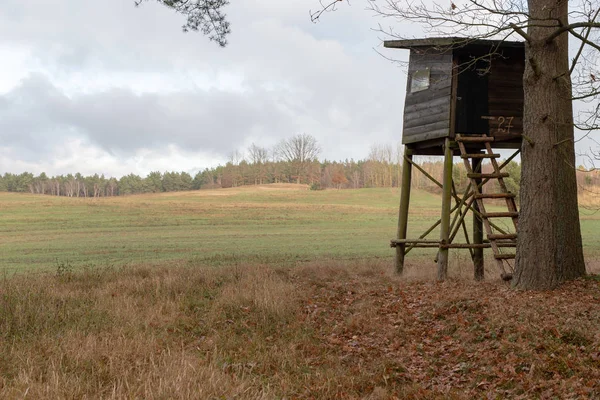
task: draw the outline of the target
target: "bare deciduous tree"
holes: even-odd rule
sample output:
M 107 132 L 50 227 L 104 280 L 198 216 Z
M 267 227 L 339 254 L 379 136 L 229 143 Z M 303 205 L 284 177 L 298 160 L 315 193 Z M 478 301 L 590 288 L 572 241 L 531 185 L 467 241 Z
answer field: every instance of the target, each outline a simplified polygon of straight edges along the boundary
M 306 179 L 309 173 L 309 168 L 312 162 L 316 160 L 321 150 L 316 139 L 312 136 L 307 134 L 299 134 L 287 139 L 283 140 L 275 147 L 275 152 L 279 160 L 289 163 L 292 167 L 292 174 L 298 183 Z
M 238 150 L 233 150 L 235 151 L 231 151 L 228 155 L 228 161 L 233 165 L 239 165 L 245 158 L 244 159 L 244 154 Z
M 263 147 L 258 146 L 253 143 L 249 146 L 248 151 L 249 160 L 251 164 L 263 164 L 267 162 L 269 158 L 269 153 L 267 149 Z
M 249 160 L 253 168 L 253 172 L 255 184 L 262 184 L 266 180 L 267 176 L 267 169 L 266 164 L 269 160 L 269 153 L 267 149 L 263 147 L 260 147 L 252 143 L 248 150 Z
M 373 186 L 387 186 L 391 187 L 393 182 L 393 150 L 391 144 L 373 144 L 370 149 L 368 160 L 373 161 L 378 167 L 376 173 L 376 184 Z

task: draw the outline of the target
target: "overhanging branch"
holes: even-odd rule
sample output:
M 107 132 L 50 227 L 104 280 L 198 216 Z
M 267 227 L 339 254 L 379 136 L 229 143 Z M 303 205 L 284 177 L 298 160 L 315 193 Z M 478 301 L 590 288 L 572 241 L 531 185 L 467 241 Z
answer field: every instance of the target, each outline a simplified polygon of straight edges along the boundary
M 515 32 L 521 36 L 529 43 L 531 43 L 531 39 L 520 27 L 513 23 L 511 23 L 510 26 Z
M 582 41 L 577 53 L 574 59 L 573 59 L 571 67 L 569 71 L 570 76 L 573 72 L 586 44 L 586 42 Z M 586 32 L 584 37 L 586 41 L 588 41 L 590 33 L 591 33 L 592 29 L 591 27 L 590 27 L 586 29 Z M 596 19 L 596 18 L 600 12 L 600 8 L 599 8 L 592 19 L 592 21 Z
M 596 28 L 600 28 L 600 22 L 589 21 L 587 22 L 579 22 L 563 26 L 559 28 L 551 34 L 546 38 L 546 42 L 549 43 L 553 41 L 557 37 L 566 32 L 570 32 L 573 33 L 573 30 L 577 28 L 590 28 L 588 29 Z
M 336 4 L 344 0 L 333 0 L 326 4 L 324 4 L 323 1 L 320 1 L 321 7 L 322 8 L 315 12 L 313 12 L 310 9 L 309 11 L 311 22 L 316 23 L 319 19 L 323 13 L 330 11 L 335 11 Z
M 586 44 L 600 51 L 600 45 L 597 44 L 587 39 L 578 33 L 571 29 L 571 30 L 568 31 L 574 36 L 576 37 Z

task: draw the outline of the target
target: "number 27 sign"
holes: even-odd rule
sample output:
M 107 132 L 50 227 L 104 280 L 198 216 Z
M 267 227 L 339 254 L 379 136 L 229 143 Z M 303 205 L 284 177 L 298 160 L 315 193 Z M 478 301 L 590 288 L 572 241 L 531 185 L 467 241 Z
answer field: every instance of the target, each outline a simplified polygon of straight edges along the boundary
M 501 134 L 510 134 L 511 128 L 513 128 L 512 124 L 514 117 L 512 116 L 485 116 L 481 117 L 490 121 L 498 122 L 495 128 L 495 132 Z

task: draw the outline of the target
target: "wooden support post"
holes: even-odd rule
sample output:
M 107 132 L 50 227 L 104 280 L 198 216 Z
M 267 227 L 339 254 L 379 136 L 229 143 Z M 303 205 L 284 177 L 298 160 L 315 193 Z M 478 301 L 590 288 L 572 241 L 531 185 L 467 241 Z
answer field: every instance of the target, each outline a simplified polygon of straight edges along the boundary
M 412 170 L 412 152 L 405 145 L 402 172 L 402 177 L 398 224 L 397 235 L 398 240 L 406 239 L 408 219 L 410 197 Z M 406 245 L 403 243 L 396 246 L 395 264 L 396 274 L 402 274 L 404 269 L 405 249 Z
M 440 230 L 440 243 L 443 245 L 448 243 L 450 234 L 449 230 L 450 224 L 450 213 L 452 194 L 452 178 L 453 152 L 450 144 L 450 140 L 448 137 L 445 141 L 444 163 L 443 180 L 443 187 L 442 206 Z M 445 280 L 447 276 L 448 264 L 448 255 L 449 251 L 447 247 L 440 246 L 437 259 L 438 267 L 437 278 L 441 281 Z
M 473 251 L 474 275 L 475 280 L 480 281 L 484 279 L 484 256 L 483 248 L 474 248 Z M 483 244 L 483 221 L 479 213 L 473 212 L 473 244 Z M 482 159 L 478 158 L 472 158 L 472 169 L 476 174 L 481 172 Z M 476 200 L 473 204 L 476 211 L 480 212 L 477 202 Z M 483 180 L 480 178 L 476 178 L 475 181 L 479 186 Z

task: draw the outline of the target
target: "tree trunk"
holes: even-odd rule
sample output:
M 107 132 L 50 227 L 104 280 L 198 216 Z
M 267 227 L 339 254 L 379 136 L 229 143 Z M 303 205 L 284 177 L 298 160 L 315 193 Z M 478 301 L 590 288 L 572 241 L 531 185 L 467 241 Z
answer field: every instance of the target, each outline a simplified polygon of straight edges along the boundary
M 527 137 L 522 146 L 521 207 L 515 271 L 513 286 L 522 289 L 551 289 L 564 281 L 585 275 L 578 208 L 575 164 L 573 114 L 571 96 L 571 81 L 569 76 L 568 37 L 566 33 L 548 43 L 545 39 L 557 28 L 540 26 L 544 22 L 537 21 L 528 31 L 531 41 L 526 44 L 526 65 L 524 79 L 525 104 L 524 115 L 524 132 Z M 529 0 L 529 12 L 535 18 L 559 17 L 564 25 L 568 24 L 568 0 Z

